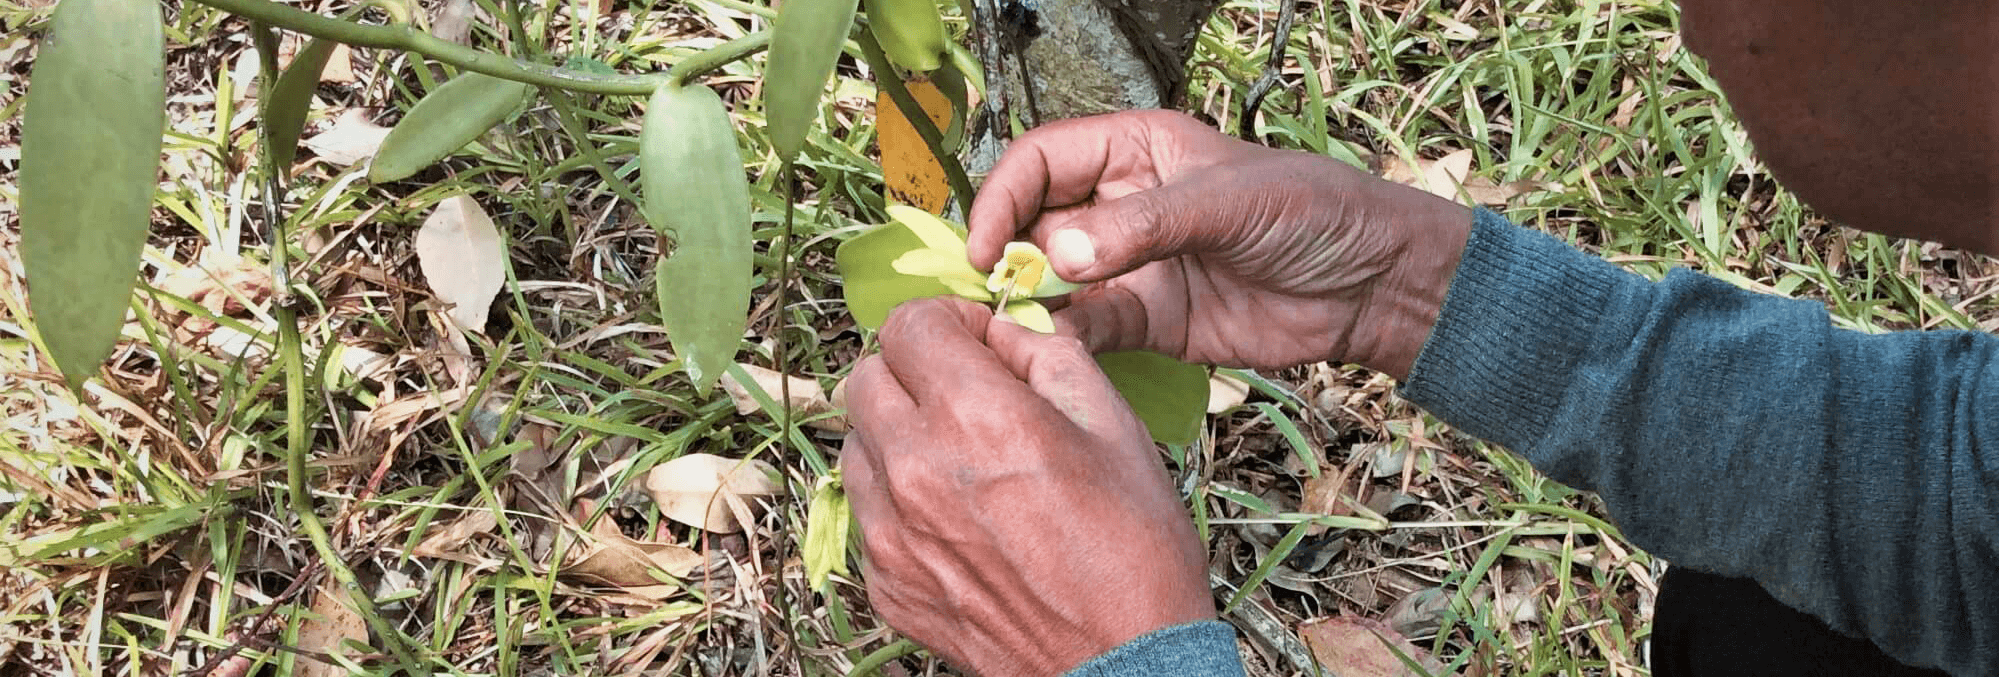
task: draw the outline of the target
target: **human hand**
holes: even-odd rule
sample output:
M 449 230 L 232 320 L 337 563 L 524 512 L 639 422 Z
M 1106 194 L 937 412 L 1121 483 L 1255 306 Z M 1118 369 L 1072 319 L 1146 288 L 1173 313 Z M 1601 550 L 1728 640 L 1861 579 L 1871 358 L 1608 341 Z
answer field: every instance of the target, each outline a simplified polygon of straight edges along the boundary
M 847 439 L 839 464 L 864 543 L 863 573 L 874 609 L 895 629 L 959 666 L 987 675 L 1055 675 L 1154 629 L 1214 617 L 1204 550 L 1143 426 L 1076 340 L 1029 331 L 963 299 L 925 299 L 906 303 L 890 315 L 880 334 L 882 353 L 859 362 L 846 384 L 853 432 Z
M 1377 179 L 1335 160 L 1302 152 L 1276 150 L 1228 137 L 1185 115 L 1164 111 L 1136 111 L 1050 123 L 1015 140 L 988 177 L 970 213 L 968 249 L 973 264 L 990 269 L 1006 242 L 1025 235 L 1046 250 L 1056 273 L 1071 282 L 1096 283 L 1070 296 L 1070 305 L 1055 315 L 1059 331 L 1077 336 L 1094 351 L 1153 349 L 1191 362 L 1276 369 L 1324 360 L 1359 363 L 1404 378 L 1434 323 L 1471 226 L 1469 209 L 1414 189 Z

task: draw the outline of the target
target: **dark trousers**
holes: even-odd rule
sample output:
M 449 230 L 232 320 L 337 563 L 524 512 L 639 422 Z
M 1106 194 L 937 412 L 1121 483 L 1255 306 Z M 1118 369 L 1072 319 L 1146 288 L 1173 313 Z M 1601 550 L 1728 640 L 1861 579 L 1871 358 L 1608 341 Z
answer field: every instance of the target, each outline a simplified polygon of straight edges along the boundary
M 1653 677 L 1710 677 L 1730 675 L 1755 675 L 1767 677 L 1861 675 L 1885 677 L 1945 677 L 1942 671 L 1911 668 L 1890 658 L 1868 639 L 1841 636 L 1815 617 L 1793 609 L 1774 599 L 1752 580 L 1718 576 L 1683 568 L 1670 568 L 1660 583 L 1652 639 Z

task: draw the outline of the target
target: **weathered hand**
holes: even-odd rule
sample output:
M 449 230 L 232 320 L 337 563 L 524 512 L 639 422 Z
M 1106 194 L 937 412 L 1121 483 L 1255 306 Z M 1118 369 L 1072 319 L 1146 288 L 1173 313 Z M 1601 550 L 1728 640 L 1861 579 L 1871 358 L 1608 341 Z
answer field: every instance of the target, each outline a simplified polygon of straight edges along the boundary
M 880 334 L 882 353 L 858 363 L 847 384 L 853 432 L 839 461 L 864 542 L 863 572 L 874 608 L 894 629 L 961 666 L 985 675 L 1055 675 L 1149 631 L 1215 616 L 1205 574 L 1206 554 L 1144 428 L 1076 340 L 1042 335 L 994 317 L 989 309 L 958 299 L 925 299 L 905 304 L 890 315 Z
M 1323 360 L 1357 362 L 1403 378 L 1429 333 L 1471 227 L 1468 209 L 1411 188 L 1382 181 L 1327 157 L 1277 150 L 1230 138 L 1184 115 L 1162 111 L 1138 111 L 1052 123 L 1016 139 L 988 178 L 970 214 L 968 250 L 975 265 L 991 267 L 1005 243 L 1024 234 L 1048 251 L 1055 271 L 1069 281 L 1098 283 L 1071 295 L 1071 304 L 1056 315 L 1058 326 L 1097 351 L 1144 348 L 1204 363 L 1272 369 Z

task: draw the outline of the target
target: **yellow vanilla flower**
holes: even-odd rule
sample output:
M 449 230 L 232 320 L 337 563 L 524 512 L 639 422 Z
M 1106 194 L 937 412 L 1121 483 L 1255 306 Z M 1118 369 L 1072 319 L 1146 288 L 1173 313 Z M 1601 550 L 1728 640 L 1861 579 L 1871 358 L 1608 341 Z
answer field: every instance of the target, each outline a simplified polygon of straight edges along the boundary
M 1076 290 L 1080 286 L 1062 280 L 1049 269 L 1046 256 L 1034 244 L 1023 242 L 1008 243 L 999 266 L 990 273 L 981 273 L 969 263 L 964 236 L 954 227 L 928 212 L 907 206 L 888 206 L 889 215 L 923 242 L 924 247 L 906 252 L 892 262 L 893 269 L 902 274 L 936 279 L 961 297 L 989 303 L 1004 297 L 1004 312 L 1021 325 L 1046 333 L 1053 333 L 1052 317 L 1044 306 L 1028 299 L 1061 295 Z

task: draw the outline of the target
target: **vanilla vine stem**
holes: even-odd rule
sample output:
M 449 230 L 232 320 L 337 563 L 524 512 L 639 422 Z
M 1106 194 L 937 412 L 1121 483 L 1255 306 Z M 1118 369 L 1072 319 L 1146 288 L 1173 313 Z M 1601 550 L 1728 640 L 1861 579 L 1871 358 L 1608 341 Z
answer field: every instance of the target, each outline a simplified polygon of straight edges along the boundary
M 409 24 L 385 25 L 362 24 L 309 12 L 265 0 L 194 0 L 199 3 L 277 27 L 353 46 L 404 50 L 464 69 L 503 79 L 547 87 L 594 94 L 639 96 L 648 95 L 664 83 L 680 84 L 761 51 L 769 46 L 769 30 L 742 36 L 685 58 L 666 72 L 635 75 L 607 75 L 529 62 L 442 40 Z

